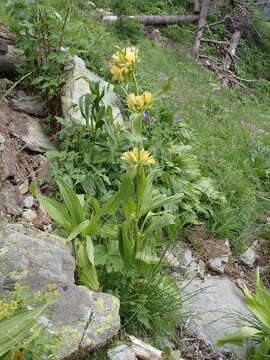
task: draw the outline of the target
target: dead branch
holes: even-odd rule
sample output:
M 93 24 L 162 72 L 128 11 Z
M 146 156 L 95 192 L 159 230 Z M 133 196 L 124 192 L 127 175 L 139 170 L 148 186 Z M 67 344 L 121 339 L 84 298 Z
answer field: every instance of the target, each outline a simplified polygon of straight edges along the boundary
M 211 0 L 203 0 L 199 18 L 198 29 L 196 32 L 196 34 L 194 42 L 192 48 L 192 55 L 194 58 L 198 58 L 200 46 L 201 39 L 203 35 L 203 31 L 206 24 L 206 18 L 207 18 L 210 1 Z
M 223 66 L 226 70 L 230 69 L 231 66 L 235 55 L 236 54 L 236 50 L 240 42 L 241 36 L 241 32 L 238 30 L 236 30 L 232 35 L 230 44 L 228 49 L 227 50 L 227 54 L 224 60 Z
M 228 42 L 226 41 L 222 41 L 210 39 L 201 38 L 201 42 L 204 42 L 216 44 L 221 46 L 228 45 Z
M 140 15 L 128 16 L 124 15 L 120 17 L 115 15 L 105 15 L 88 13 L 88 15 L 97 18 L 99 18 L 109 23 L 114 23 L 120 19 L 127 19 L 134 20 L 134 19 L 139 21 L 145 25 L 169 25 L 183 23 L 189 23 L 194 22 L 198 20 L 198 15 L 181 15 L 177 16 L 171 15 Z

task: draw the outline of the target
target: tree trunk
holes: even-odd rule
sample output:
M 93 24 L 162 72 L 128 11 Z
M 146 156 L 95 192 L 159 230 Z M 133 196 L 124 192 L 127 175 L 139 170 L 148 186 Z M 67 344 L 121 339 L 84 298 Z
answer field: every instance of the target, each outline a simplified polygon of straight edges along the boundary
M 210 2 L 210 0 L 203 0 L 200 13 L 198 27 L 196 33 L 195 39 L 192 48 L 192 55 L 194 58 L 198 58 L 199 54 L 200 44 L 203 34 L 204 28 L 206 24 L 206 19 L 208 14 L 208 10 Z
M 163 15 L 136 15 L 132 16 L 121 16 L 121 18 L 126 19 L 135 19 L 139 21 L 145 25 L 169 25 L 181 23 L 189 23 L 194 22 L 198 20 L 198 15 L 181 15 L 177 16 Z M 99 17 L 103 20 L 110 23 L 113 23 L 120 19 L 118 18 L 120 17 L 113 15 L 109 15 L 103 16 L 95 14 L 89 14 L 90 16 Z

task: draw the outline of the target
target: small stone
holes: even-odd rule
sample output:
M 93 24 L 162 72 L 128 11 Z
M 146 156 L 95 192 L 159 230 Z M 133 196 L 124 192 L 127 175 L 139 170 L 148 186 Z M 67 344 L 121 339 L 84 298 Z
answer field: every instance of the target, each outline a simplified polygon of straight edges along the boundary
M 29 182 L 28 179 L 26 180 L 21 184 L 18 186 L 18 188 L 21 194 L 23 195 L 27 193 L 28 191 Z
M 109 359 L 112 360 L 136 360 L 136 357 L 134 352 L 129 346 L 125 344 L 122 344 L 108 350 L 107 353 Z
M 210 269 L 218 273 L 223 274 L 228 261 L 228 256 L 225 255 L 220 257 L 212 259 L 211 259 L 208 261 L 208 265 Z
M 36 214 L 34 211 L 29 209 L 30 210 L 27 210 L 22 213 L 22 217 L 26 219 L 27 221 L 32 222 L 37 215 Z
M 25 197 L 23 201 L 23 204 L 24 208 L 28 208 L 28 209 L 32 208 L 32 207 L 34 203 L 34 197 L 32 195 L 28 195 L 30 196 Z
M 180 261 L 181 266 L 186 268 L 191 262 L 193 258 L 192 259 L 192 254 L 190 250 L 188 249 L 182 249 L 181 253 L 180 254 L 179 263 Z
M 247 249 L 247 250 L 240 255 L 239 259 L 243 264 L 247 265 L 247 266 L 252 268 L 256 260 L 257 256 L 255 252 L 255 251 L 250 248 Z
M 187 268 L 185 274 L 187 278 L 191 278 L 198 277 L 203 278 L 205 274 L 205 263 L 201 260 L 193 259 L 192 261 Z

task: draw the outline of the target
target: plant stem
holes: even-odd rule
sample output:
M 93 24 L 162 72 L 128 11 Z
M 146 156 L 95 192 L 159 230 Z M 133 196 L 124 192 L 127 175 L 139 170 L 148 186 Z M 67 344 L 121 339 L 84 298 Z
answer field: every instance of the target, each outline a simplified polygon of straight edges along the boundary
M 64 32 L 67 22 L 68 17 L 71 9 L 72 0 L 69 0 L 69 2 L 65 17 L 62 28 L 61 33 L 61 34 L 60 38 L 57 52 L 59 52 L 61 48 L 63 40 Z
M 134 71 L 132 71 L 132 75 L 134 82 L 135 85 L 136 95 L 139 95 L 139 90 L 137 81 L 136 76 Z

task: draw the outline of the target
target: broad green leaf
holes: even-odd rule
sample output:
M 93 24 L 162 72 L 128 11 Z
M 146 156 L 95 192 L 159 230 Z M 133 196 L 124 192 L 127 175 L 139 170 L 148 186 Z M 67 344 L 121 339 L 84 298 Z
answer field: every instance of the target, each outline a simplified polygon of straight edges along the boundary
M 243 342 L 249 338 L 252 337 L 260 335 L 260 331 L 257 329 L 252 327 L 246 326 L 218 340 L 216 344 L 218 346 L 222 346 L 226 344 L 232 344 L 240 346 L 242 346 Z
M 74 191 L 71 186 L 61 179 L 61 178 L 57 177 L 56 180 L 57 184 L 58 184 L 61 195 L 65 203 L 70 214 L 72 224 L 76 226 L 80 224 L 81 222 L 85 220 L 83 217 L 84 212 L 77 195 Z
M 45 209 L 48 213 L 50 217 L 65 228 L 67 231 L 71 231 L 72 229 L 71 219 L 70 216 L 64 206 L 64 205 L 57 201 L 53 199 L 42 196 L 38 194 L 35 195 L 37 199 Z
M 254 360 L 262 360 L 269 359 L 270 343 L 270 337 L 268 336 L 265 340 L 261 342 L 259 346 L 257 347 L 255 355 Z
M 86 236 L 86 250 L 87 256 L 90 262 L 93 266 L 95 265 L 94 254 L 94 246 L 92 240 L 90 236 Z
M 66 242 L 72 241 L 75 238 L 83 232 L 90 224 L 91 223 L 90 220 L 85 220 L 73 229 L 66 240 Z
M 124 263 L 126 267 L 131 267 L 133 262 L 133 242 L 131 238 L 130 237 L 130 233 L 129 229 L 130 225 L 131 225 L 129 221 L 125 221 L 122 225 L 121 233 L 119 239 L 119 251 L 121 255 L 123 262 Z
M 121 226 L 119 225 L 114 225 L 109 224 L 101 226 L 98 230 L 99 233 L 102 237 L 107 238 L 114 240 L 118 240 L 120 235 L 121 230 Z
M 75 239 L 75 244 L 76 264 L 80 283 L 95 291 L 99 291 L 99 283 L 97 273 L 94 265 L 89 261 L 89 257 L 88 257 L 85 245 L 81 240 Z
M 102 207 L 100 210 L 100 215 L 103 216 L 109 215 L 115 212 L 118 208 L 120 203 L 120 199 L 119 192 L 118 192 L 110 198 Z

